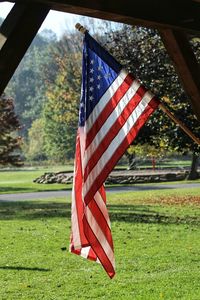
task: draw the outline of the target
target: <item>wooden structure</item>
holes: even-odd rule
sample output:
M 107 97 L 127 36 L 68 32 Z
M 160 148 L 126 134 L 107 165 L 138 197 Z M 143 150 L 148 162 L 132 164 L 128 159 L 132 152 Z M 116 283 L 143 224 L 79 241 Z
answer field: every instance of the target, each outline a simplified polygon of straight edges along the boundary
M 1 95 L 34 37 L 49 11 L 51 9 L 99 18 L 136 25 L 155 28 L 159 30 L 166 48 L 174 63 L 177 72 L 190 99 L 194 111 L 200 122 L 200 69 L 196 59 L 192 51 L 188 38 L 188 34 L 192 34 L 196 36 L 200 36 L 200 0 L 138 0 L 116 0 L 44 0 L 12 0 L 16 3 L 0 28 L 0 93 Z

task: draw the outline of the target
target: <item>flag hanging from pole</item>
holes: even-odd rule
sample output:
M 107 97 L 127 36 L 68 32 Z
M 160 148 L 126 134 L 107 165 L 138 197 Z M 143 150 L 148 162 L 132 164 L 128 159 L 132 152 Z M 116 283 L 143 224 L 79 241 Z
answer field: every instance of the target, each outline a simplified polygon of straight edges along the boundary
M 115 274 L 115 265 L 113 245 L 109 216 L 106 205 L 106 196 L 104 187 L 104 183 L 107 177 L 130 144 L 131 144 L 137 135 L 140 129 L 145 123 L 149 117 L 158 106 L 159 102 L 151 92 L 145 89 L 133 75 L 128 73 L 114 58 L 91 37 L 88 32 L 85 31 L 83 52 L 82 71 L 82 89 L 79 113 L 79 125 L 77 133 L 74 175 L 72 197 L 72 230 L 70 247 L 70 251 L 81 256 L 101 263 L 108 275 L 112 278 Z

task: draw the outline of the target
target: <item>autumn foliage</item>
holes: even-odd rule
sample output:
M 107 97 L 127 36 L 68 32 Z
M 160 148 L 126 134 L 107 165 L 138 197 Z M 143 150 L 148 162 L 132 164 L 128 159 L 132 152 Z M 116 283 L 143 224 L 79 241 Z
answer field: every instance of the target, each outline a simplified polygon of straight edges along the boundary
M 14 105 L 13 100 L 14 99 L 3 96 L 1 97 L 0 98 L 0 125 L 1 123 L 0 132 L 0 165 L 11 165 L 20 166 L 23 164 L 20 152 L 20 146 L 22 141 L 20 136 L 16 134 L 18 129 L 19 131 L 20 127 L 19 121 L 14 111 Z

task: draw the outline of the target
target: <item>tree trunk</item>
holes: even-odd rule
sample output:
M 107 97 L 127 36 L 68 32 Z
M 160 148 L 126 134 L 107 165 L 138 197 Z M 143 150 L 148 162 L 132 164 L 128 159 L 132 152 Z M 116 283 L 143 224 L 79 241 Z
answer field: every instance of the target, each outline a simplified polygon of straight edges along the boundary
M 131 153 L 131 154 L 126 151 L 125 154 L 128 159 L 128 170 L 135 170 L 136 168 L 136 157 L 135 153 Z
M 193 152 L 192 161 L 190 172 L 187 178 L 189 180 L 194 180 L 198 178 L 199 178 L 198 172 L 197 171 L 199 159 L 199 156 L 198 156 L 194 153 Z

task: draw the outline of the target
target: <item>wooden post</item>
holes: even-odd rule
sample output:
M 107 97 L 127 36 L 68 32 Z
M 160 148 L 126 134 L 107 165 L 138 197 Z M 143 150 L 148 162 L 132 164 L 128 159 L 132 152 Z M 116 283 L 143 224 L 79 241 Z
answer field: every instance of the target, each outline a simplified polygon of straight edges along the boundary
M 37 32 L 49 11 L 49 7 L 38 3 L 32 4 L 16 3 L 0 28 L 0 95 L 1 95 L 26 51 L 30 45 Z
M 159 31 L 163 42 L 171 58 L 178 75 L 179 75 L 181 81 L 191 103 L 193 110 L 199 121 L 200 121 L 200 68 L 192 49 L 186 34 L 181 31 L 169 29 L 163 29 Z

